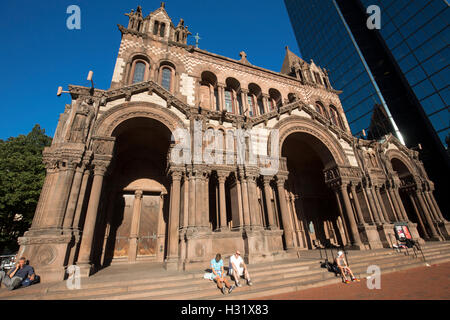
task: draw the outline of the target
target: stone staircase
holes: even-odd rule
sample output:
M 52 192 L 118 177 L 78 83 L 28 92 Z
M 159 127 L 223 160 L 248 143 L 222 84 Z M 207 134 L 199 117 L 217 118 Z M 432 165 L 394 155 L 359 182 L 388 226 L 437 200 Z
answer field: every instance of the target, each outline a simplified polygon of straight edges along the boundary
M 5 288 L 0 289 L 0 299 L 111 299 L 115 300 L 138 299 L 255 299 L 276 294 L 291 292 L 340 282 L 340 278 L 320 267 L 321 258 L 318 250 L 300 251 L 300 258 L 275 262 L 250 265 L 249 269 L 254 285 L 250 287 L 242 281 L 243 286 L 234 290 L 232 294 L 222 295 L 217 288 L 214 282 L 203 279 L 204 271 L 180 272 L 171 272 L 163 270 L 161 265 L 148 265 L 142 264 L 115 266 L 103 269 L 88 279 L 82 279 L 81 289 L 69 290 L 64 281 L 50 284 L 39 284 L 9 292 Z M 410 249 L 410 257 L 390 249 L 379 249 L 366 251 L 348 251 L 348 260 L 353 271 L 359 278 L 365 278 L 368 265 L 376 265 L 380 267 L 382 274 L 426 265 L 420 254 L 414 259 Z M 450 261 L 450 242 L 436 242 L 423 245 L 423 250 L 426 261 L 429 265 Z

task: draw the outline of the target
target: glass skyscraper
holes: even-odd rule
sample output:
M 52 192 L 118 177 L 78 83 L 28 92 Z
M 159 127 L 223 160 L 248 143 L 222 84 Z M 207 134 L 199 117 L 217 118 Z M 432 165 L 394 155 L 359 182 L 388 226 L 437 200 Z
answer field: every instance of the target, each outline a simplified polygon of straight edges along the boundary
M 371 5 L 378 5 L 381 10 L 381 35 L 421 104 L 425 112 L 443 144 L 446 145 L 445 138 L 450 134 L 450 115 L 448 103 L 450 99 L 448 83 L 450 78 L 448 69 L 450 31 L 448 25 L 450 18 L 449 4 L 444 0 L 419 1 L 399 0 L 360 0 L 362 5 L 366 8 Z M 330 70 L 330 78 L 335 89 L 343 90 L 341 100 L 353 133 L 358 134 L 364 129 L 369 129 L 374 107 L 379 106 L 387 108 L 390 117 L 389 107 L 378 87 L 372 73 L 359 49 L 360 45 L 355 40 L 340 9 L 340 1 L 328 0 L 285 0 L 286 5 L 302 56 L 306 60 L 313 59 L 317 64 Z
M 369 139 L 379 139 L 390 131 L 408 147 L 416 148 L 421 144 L 420 156 L 431 178 L 441 190 L 449 190 L 450 160 L 448 145 L 450 138 L 449 48 L 450 32 L 448 24 L 450 20 L 450 10 L 448 0 L 284 0 L 299 47 L 302 58 L 307 61 L 313 59 L 315 63 L 329 70 L 330 80 L 334 88 L 343 91 L 340 98 L 353 134 L 361 137 L 363 128 Z M 372 30 L 367 27 L 367 21 L 372 12 L 367 13 L 367 7 L 374 5 L 380 8 L 381 26 L 379 30 Z M 450 203 L 445 194 L 440 194 L 441 201 Z

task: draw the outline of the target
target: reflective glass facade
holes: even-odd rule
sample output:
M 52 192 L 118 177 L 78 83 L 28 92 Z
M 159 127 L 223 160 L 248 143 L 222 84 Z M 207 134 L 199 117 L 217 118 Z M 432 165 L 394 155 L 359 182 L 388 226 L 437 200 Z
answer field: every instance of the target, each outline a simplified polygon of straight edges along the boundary
M 445 138 L 450 132 L 450 113 L 449 106 L 450 96 L 449 81 L 450 77 L 449 64 L 450 53 L 448 46 L 450 39 L 450 30 L 449 26 L 450 12 L 448 2 L 443 0 L 423 0 L 419 1 L 401 0 L 361 0 L 364 6 L 377 5 L 381 8 L 381 26 L 380 33 L 425 111 L 442 142 L 446 145 Z
M 443 0 L 359 0 L 363 6 L 378 5 L 381 10 L 381 25 L 380 34 L 420 103 L 444 146 L 446 146 L 445 139 L 450 132 L 449 94 L 448 81 L 450 77 L 448 65 L 449 53 L 448 45 L 450 36 L 448 24 L 450 13 L 447 2 Z M 365 66 L 365 58 L 359 54 L 357 41 L 353 42 L 351 31 L 346 29 L 345 19 L 339 9 L 338 1 L 328 0 L 285 0 L 286 5 L 302 56 L 307 61 L 313 59 L 317 64 L 330 70 L 330 79 L 334 88 L 343 91 L 340 97 L 353 133 L 357 134 L 363 129 L 369 128 L 374 106 L 383 105 L 389 109 L 389 101 L 384 102 L 383 93 L 377 93 L 377 86 L 370 71 Z

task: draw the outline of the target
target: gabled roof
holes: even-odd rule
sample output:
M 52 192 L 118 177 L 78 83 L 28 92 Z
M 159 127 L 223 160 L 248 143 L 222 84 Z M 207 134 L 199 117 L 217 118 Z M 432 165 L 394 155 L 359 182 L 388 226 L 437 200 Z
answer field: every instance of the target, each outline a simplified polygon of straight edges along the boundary
M 289 75 L 290 74 L 291 74 L 292 67 L 295 63 L 299 63 L 301 64 L 306 63 L 306 62 L 291 51 L 289 50 L 288 46 L 285 47 L 286 51 L 286 52 L 282 67 L 280 73 Z

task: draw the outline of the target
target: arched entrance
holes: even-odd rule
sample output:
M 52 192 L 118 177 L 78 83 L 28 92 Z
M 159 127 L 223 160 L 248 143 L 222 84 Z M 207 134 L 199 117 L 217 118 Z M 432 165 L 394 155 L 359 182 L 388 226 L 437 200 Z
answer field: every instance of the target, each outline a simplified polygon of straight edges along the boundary
M 163 123 L 150 118 L 139 117 L 126 120 L 119 124 L 112 133 L 116 140 L 113 158 L 109 170 L 110 174 L 105 181 L 105 189 L 103 197 L 102 215 L 104 219 L 99 225 L 103 232 L 97 234 L 104 234 L 104 238 L 96 241 L 101 257 L 100 265 L 105 266 L 115 262 L 163 261 L 166 249 L 166 239 L 169 205 L 169 182 L 166 175 L 168 150 L 171 142 L 171 132 Z
M 288 135 L 283 142 L 281 152 L 283 157 L 287 157 L 287 168 L 289 172 L 286 188 L 290 197 L 294 215 L 294 228 L 297 228 L 302 236 L 297 238 L 300 246 L 311 249 L 321 247 L 333 247 L 347 244 L 346 239 L 344 223 L 339 213 L 334 192 L 325 183 L 324 170 L 336 166 L 334 158 L 326 146 L 317 137 L 305 132 L 295 132 Z

